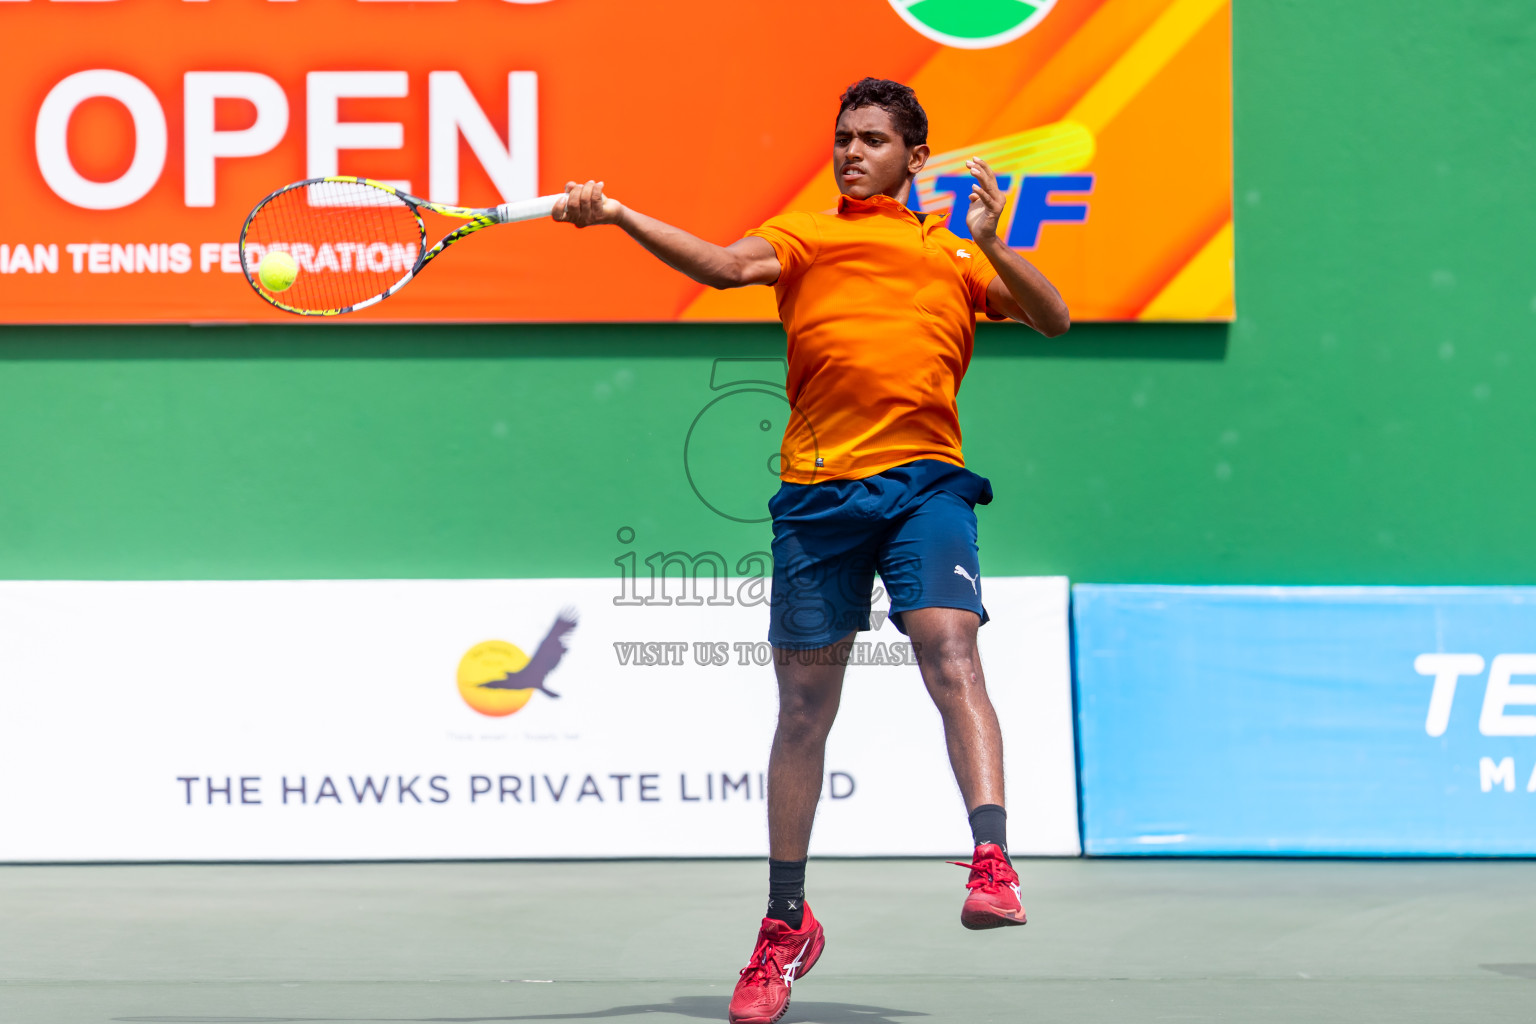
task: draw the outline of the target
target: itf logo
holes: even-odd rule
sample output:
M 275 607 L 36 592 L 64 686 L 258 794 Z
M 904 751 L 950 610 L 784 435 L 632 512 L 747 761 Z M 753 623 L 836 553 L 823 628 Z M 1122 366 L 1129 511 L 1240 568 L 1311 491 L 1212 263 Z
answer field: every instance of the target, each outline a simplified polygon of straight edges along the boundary
M 537 689 L 553 699 L 560 696 L 546 686 L 546 679 L 563 658 L 567 648 L 567 635 L 578 625 L 574 609 L 563 609 L 531 658 L 516 645 L 499 640 L 486 641 L 476 645 L 463 656 L 457 670 L 457 684 L 460 695 L 472 709 L 486 716 L 503 717 L 522 710 Z

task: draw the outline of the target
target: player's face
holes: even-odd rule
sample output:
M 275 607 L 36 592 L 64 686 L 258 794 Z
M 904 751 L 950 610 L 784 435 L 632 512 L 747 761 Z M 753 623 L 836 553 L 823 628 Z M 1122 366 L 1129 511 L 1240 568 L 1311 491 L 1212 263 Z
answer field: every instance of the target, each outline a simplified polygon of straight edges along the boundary
M 907 147 L 901 135 L 895 128 L 891 114 L 880 107 L 866 106 L 843 111 L 835 127 L 833 165 L 840 192 L 854 198 L 867 198 L 881 193 L 905 202 L 912 178 L 926 161 L 929 151 L 926 145 Z

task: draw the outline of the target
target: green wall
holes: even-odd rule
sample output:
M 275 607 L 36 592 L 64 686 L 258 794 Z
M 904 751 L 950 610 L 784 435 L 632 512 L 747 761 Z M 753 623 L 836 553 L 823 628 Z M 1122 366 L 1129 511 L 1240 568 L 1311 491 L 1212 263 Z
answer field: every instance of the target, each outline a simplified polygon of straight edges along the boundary
M 983 566 L 989 574 L 1060 573 L 1091 581 L 1327 583 L 1532 583 L 1536 569 L 1529 519 L 1536 504 L 1536 127 L 1536 22 L 1527 3 L 1237 0 L 1235 18 L 1238 322 L 1233 325 L 1084 325 L 1051 342 L 1013 326 L 983 327 L 961 401 L 970 465 L 993 479 L 998 500 L 982 513 Z M 625 550 L 717 550 L 733 557 L 766 546 L 766 527 L 722 520 L 696 500 L 682 466 L 683 438 L 705 402 L 714 357 L 778 354 L 783 340 L 777 326 L 545 326 L 386 328 L 338 325 L 315 328 L 5 329 L 0 341 L 0 577 L 15 578 L 462 577 L 609 575 Z

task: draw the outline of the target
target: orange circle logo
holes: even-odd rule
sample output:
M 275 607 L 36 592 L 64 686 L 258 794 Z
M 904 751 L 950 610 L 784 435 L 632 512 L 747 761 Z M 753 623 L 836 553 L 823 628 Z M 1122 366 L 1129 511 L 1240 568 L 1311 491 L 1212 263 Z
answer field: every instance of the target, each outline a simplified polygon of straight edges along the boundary
M 481 714 L 494 717 L 503 717 L 521 710 L 530 700 L 534 692 L 533 688 L 516 689 L 496 688 L 493 684 L 506 680 L 525 669 L 530 660 L 529 656 L 515 645 L 494 639 L 475 645 L 461 659 L 457 672 L 457 684 L 461 696 L 470 707 Z

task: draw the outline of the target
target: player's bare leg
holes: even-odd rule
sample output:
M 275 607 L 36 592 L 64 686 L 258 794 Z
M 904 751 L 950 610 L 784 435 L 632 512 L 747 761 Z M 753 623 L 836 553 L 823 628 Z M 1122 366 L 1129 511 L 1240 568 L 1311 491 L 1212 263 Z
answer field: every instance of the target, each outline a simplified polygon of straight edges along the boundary
M 768 776 L 768 804 L 770 843 L 770 900 L 754 951 L 733 992 L 727 1018 L 734 1024 L 771 1024 L 785 1013 L 792 983 L 809 972 L 825 946 L 824 931 L 804 901 L 804 876 L 809 840 L 822 785 L 825 743 L 838 709 L 851 634 L 825 648 L 803 652 L 774 648 L 780 699 L 779 719 L 771 749 Z
M 917 656 L 924 683 L 942 718 L 949 757 L 968 812 L 985 804 L 1004 806 L 1003 752 L 1000 725 L 986 690 L 985 679 L 977 648 L 978 615 L 966 609 L 929 608 L 903 612 L 903 624 L 917 649 Z
M 809 840 L 823 781 L 825 745 L 839 705 L 851 633 L 829 647 L 803 652 L 774 648 L 780 704 L 778 722 L 770 752 L 767 795 L 771 860 L 802 861 L 807 857 Z
M 917 649 L 917 657 L 925 685 L 941 715 L 951 764 L 971 821 L 976 842 L 971 869 L 961 923 L 974 929 L 1026 923 L 1019 897 L 1018 878 L 1006 856 L 1002 735 L 997 716 L 988 695 L 977 646 L 978 614 L 965 609 L 927 608 L 903 613 L 903 624 Z

